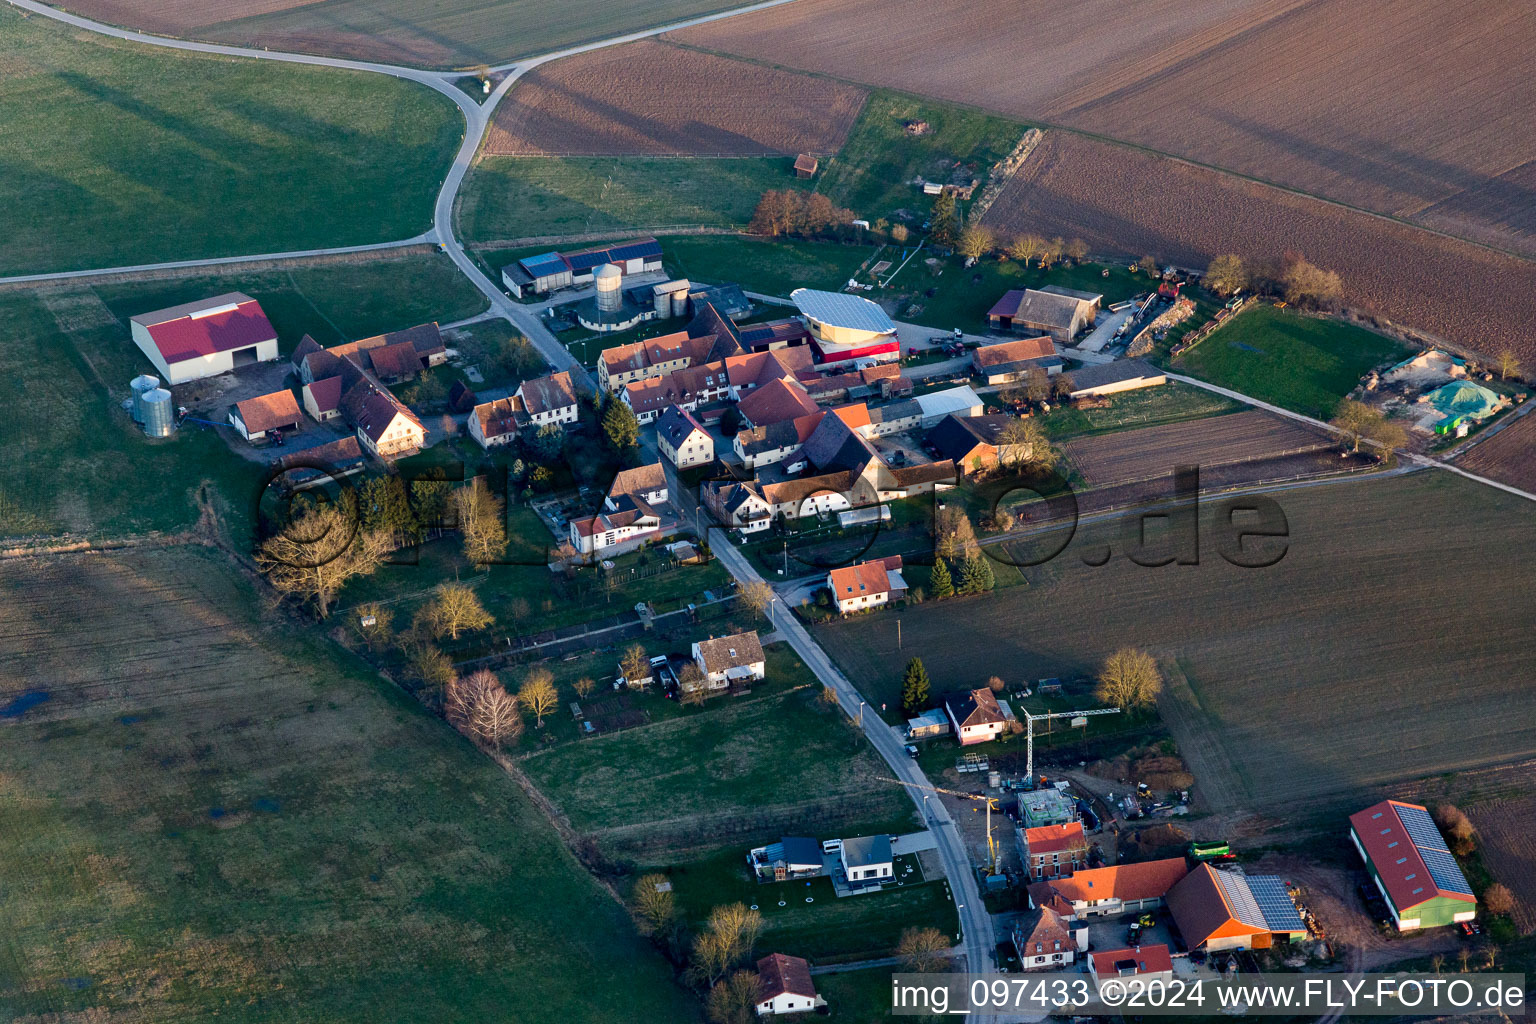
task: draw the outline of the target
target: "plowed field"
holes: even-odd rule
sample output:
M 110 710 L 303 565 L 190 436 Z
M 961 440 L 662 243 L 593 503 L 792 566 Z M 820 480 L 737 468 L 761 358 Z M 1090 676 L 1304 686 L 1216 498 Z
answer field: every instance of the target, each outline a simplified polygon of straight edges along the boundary
M 1502 482 L 1529 492 L 1536 493 L 1536 415 L 1526 414 L 1486 440 L 1474 446 L 1456 461 L 1457 466 L 1470 472 Z
M 1528 329 L 1536 319 L 1536 264 L 1207 169 L 1059 131 L 1051 131 L 990 210 L 985 223 L 1002 237 L 1025 230 L 1084 238 L 1096 252 L 1147 253 L 1191 267 L 1201 267 L 1214 255 L 1227 252 L 1271 260 L 1292 249 L 1341 275 L 1348 304 L 1477 350 L 1495 338 L 1516 348 L 1528 364 L 1536 363 L 1536 336 Z
M 1177 465 L 1213 466 L 1261 460 L 1328 447 L 1333 440 L 1296 423 L 1261 412 L 1249 411 L 1194 422 L 1172 424 L 1094 436 L 1065 443 L 1066 454 L 1088 484 L 1095 487 L 1170 476 Z
M 493 155 L 668 155 L 735 156 L 830 154 L 840 149 L 867 95 L 863 88 L 647 41 L 598 51 L 543 66 L 519 83 L 497 113 L 486 148 Z

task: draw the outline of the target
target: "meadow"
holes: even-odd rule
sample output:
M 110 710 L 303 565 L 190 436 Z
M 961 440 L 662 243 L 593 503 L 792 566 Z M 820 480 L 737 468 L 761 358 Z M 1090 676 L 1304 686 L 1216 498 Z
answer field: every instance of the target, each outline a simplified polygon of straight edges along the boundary
M 1002 676 L 1008 683 L 1094 675 L 1105 656 L 1126 644 L 1144 648 L 1177 666 L 1188 681 L 1193 706 L 1170 727 L 1182 750 L 1213 749 L 1228 766 L 1203 785 L 1232 795 L 1215 809 L 1356 799 L 1382 785 L 1445 772 L 1516 761 L 1536 755 L 1536 717 L 1524 695 L 1528 620 L 1525 581 L 1536 566 L 1536 537 L 1524 501 L 1450 474 L 1426 471 L 1392 479 L 1366 479 L 1274 494 L 1288 520 L 1289 540 L 1279 563 L 1262 569 L 1237 568 L 1217 554 L 1214 511 L 1207 503 L 1200 564 L 1145 568 L 1128 560 L 1121 522 L 1089 524 L 1057 559 L 1024 571 L 1030 583 L 987 598 L 925 604 L 902 612 L 819 626 L 816 634 L 858 687 L 873 700 L 897 700 L 901 667 L 910 652 L 922 652 L 937 693 Z M 1113 557 L 1102 567 L 1086 565 L 1109 545 Z M 1474 566 L 1475 585 L 1463 585 Z
M 572 858 L 545 817 L 502 770 L 398 690 L 314 634 L 265 617 L 247 582 L 209 549 L 177 549 L 0 564 L 0 663 L 27 671 L 0 673 L 0 918 L 0 1017 L 10 1020 L 104 1019 L 123 1015 L 164 1022 L 305 1020 L 318 1022 L 504 1019 L 510 1005 L 538 1006 L 541 1017 L 577 1022 L 697 1019 L 697 1002 L 672 982 L 670 967 L 633 929 L 622 907 Z M 90 608 L 90 632 L 59 630 Z
M 379 75 L 153 49 L 74 30 L 8 6 L 0 12 L 0 207 L 25 214 L 8 218 L 7 243 L 0 255 L 0 276 L 354 245 L 409 238 L 431 228 L 433 199 L 462 132 L 462 119 L 452 102 L 425 87 Z
M 1341 399 L 1352 391 L 1369 371 L 1395 363 L 1411 353 L 1401 343 L 1359 327 L 1329 318 L 1308 316 L 1266 304 L 1249 307 L 1176 360 L 1176 370 L 1314 418 L 1329 420 Z

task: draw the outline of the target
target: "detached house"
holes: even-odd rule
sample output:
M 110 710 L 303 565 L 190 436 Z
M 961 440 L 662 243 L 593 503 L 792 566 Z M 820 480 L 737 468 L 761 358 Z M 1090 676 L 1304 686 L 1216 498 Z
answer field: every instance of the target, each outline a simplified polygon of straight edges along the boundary
M 902 556 L 894 555 L 832 570 L 827 576 L 827 585 L 840 614 L 881 606 L 906 597 L 907 585 L 901 574 Z
M 1008 719 L 1003 713 L 995 694 L 988 688 L 984 687 L 969 691 L 959 691 L 946 694 L 943 701 L 944 709 L 960 745 L 970 745 L 994 740 L 1006 727 Z
M 420 419 L 385 389 L 365 380 L 353 388 L 343 405 L 351 410 L 359 442 L 371 455 L 387 460 L 412 454 L 424 447 L 426 430 Z
M 1073 963 L 1078 950 L 1078 944 L 1058 913 L 1048 906 L 1042 906 L 1023 914 L 1016 923 L 1012 938 L 1023 970 L 1059 969 Z
M 569 524 L 569 539 L 574 549 L 585 555 L 659 533 L 662 526 L 662 514 L 668 502 L 668 489 L 662 466 L 659 462 L 618 472 L 601 509 L 596 515 L 572 519 Z
M 725 689 L 736 683 L 763 679 L 765 675 L 765 656 L 756 630 L 726 636 L 692 644 L 692 658 L 703 673 L 706 687 L 711 690 Z
M 1021 859 L 1031 880 L 1065 877 L 1087 866 L 1088 843 L 1081 823 L 1074 821 L 1069 823 L 1023 828 L 1018 831 Z
M 657 441 L 659 452 L 680 470 L 714 462 L 714 442 L 712 437 L 689 411 L 673 405 L 664 412 L 657 423 Z
M 849 886 L 855 889 L 877 887 L 894 878 L 894 863 L 890 837 L 886 835 L 841 839 L 840 863 Z
M 579 412 L 577 398 L 572 386 L 569 372 L 563 371 L 555 374 L 526 381 L 519 387 L 513 398 L 515 405 L 525 416 L 534 429 L 550 423 L 561 424 L 577 422 Z
M 510 397 L 476 405 L 472 410 L 467 422 L 468 431 L 471 437 L 485 449 L 511 443 L 519 435 L 514 399 Z
M 803 959 L 782 954 L 773 954 L 757 961 L 758 989 L 756 1012 L 759 1016 L 779 1014 L 804 1014 L 826 1005 L 826 1000 L 816 994 L 808 962 Z
M 1173 967 L 1170 951 L 1166 945 L 1159 944 L 1090 953 L 1090 973 L 1094 979 L 1097 991 L 1102 995 L 1107 984 L 1118 979 L 1124 984 L 1150 986 L 1160 982 L 1165 986 L 1173 979 Z

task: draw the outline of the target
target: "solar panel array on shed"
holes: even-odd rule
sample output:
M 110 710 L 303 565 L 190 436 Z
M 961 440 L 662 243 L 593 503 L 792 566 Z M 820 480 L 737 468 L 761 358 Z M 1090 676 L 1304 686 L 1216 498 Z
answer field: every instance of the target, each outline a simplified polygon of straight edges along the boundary
M 1279 877 L 1275 876 L 1248 876 L 1247 881 L 1249 890 L 1262 915 L 1266 927 L 1272 932 L 1306 932 L 1306 928 L 1292 898 Z
M 526 258 L 520 261 L 525 270 L 535 278 L 553 275 L 565 271 L 566 264 L 558 252 L 550 252 Z
M 1398 804 L 1394 809 L 1430 873 L 1435 884 L 1444 891 L 1472 896 L 1472 890 L 1459 866 L 1450 852 L 1442 834 L 1426 810 L 1420 807 Z

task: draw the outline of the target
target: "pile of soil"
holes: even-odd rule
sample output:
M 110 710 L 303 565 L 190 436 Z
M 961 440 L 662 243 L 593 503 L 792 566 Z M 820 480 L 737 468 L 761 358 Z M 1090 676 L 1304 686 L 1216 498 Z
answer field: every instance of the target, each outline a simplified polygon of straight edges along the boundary
M 1118 840 L 1121 861 L 1140 861 L 1182 856 L 1190 837 L 1178 827 L 1168 824 L 1156 824 L 1149 827 L 1123 831 Z

